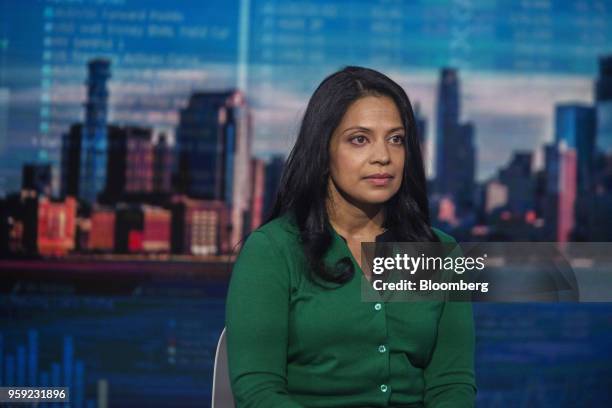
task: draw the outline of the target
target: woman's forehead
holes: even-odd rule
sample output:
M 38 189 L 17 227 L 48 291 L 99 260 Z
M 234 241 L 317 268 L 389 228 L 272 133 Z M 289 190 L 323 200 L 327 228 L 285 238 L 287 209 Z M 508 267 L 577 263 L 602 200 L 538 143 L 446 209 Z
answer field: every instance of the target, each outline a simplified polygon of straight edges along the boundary
M 353 127 L 366 129 L 383 127 L 391 129 L 403 126 L 400 114 L 394 102 L 391 98 L 384 96 L 368 96 L 359 99 L 352 104 L 343 116 L 340 127 L 343 131 Z

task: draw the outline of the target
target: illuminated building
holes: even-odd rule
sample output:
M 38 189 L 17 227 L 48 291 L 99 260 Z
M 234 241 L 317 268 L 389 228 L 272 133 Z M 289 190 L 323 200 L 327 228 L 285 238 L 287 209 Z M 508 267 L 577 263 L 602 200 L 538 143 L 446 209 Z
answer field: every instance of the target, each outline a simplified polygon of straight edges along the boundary
M 171 182 L 173 159 L 173 154 L 172 149 L 168 142 L 167 138 L 165 134 L 161 134 L 159 137 L 157 142 L 154 147 L 153 164 L 153 191 L 159 193 L 166 193 L 170 192 L 172 187 Z
M 575 150 L 567 146 L 565 142 L 546 146 L 545 155 L 546 185 L 545 218 L 546 238 L 552 240 L 559 242 L 566 242 L 571 240 L 571 234 L 574 227 L 574 207 L 576 199 L 577 185 L 577 156 Z
M 231 249 L 229 238 L 229 230 L 230 214 L 229 209 L 225 203 L 219 200 L 197 200 L 188 198 L 184 196 L 175 196 L 172 201 L 172 252 L 177 254 L 206 255 L 228 253 Z
M 115 225 L 115 214 L 114 209 L 98 207 L 94 207 L 90 217 L 91 221 L 90 234 L 88 244 L 88 249 L 94 251 L 105 251 L 110 252 L 114 249 Z
M 224 201 L 231 209 L 231 242 L 235 244 L 241 240 L 249 225 L 245 221 L 251 204 L 249 182 L 251 150 L 251 121 L 249 109 L 244 96 L 239 90 L 226 92 L 201 92 L 191 95 L 187 107 L 181 110 L 179 124 L 176 131 L 177 147 L 177 159 L 176 174 L 179 187 L 179 192 L 193 198 Z
M 108 135 L 109 145 L 109 153 L 107 171 L 108 176 L 104 193 L 105 199 L 115 202 L 127 193 L 148 193 L 153 191 L 153 167 L 154 149 L 151 137 L 151 130 L 147 128 L 133 127 L 122 127 L 110 126 Z
M 161 208 L 149 206 L 143 206 L 143 224 L 142 247 L 143 251 L 148 252 L 170 252 L 171 227 L 171 211 Z
M 450 196 L 456 207 L 456 211 L 458 216 L 472 208 L 473 204 L 476 154 L 474 140 L 474 126 L 470 123 L 459 123 L 460 111 L 460 94 L 458 72 L 452 68 L 444 68 L 441 73 L 437 99 L 437 129 L 436 152 L 436 190 L 438 194 Z
M 68 197 L 62 201 L 52 201 L 48 198 L 43 196 L 38 198 L 37 225 L 37 243 L 38 253 L 45 255 L 65 255 L 75 247 L 76 226 L 76 215 L 77 203 L 74 197 Z
M 98 194 L 104 189 L 106 181 L 107 155 L 107 122 L 108 98 L 107 81 L 110 76 L 110 61 L 102 59 L 91 60 L 88 65 L 89 73 L 87 83 L 87 100 L 85 104 L 85 121 L 82 128 L 80 158 L 80 166 L 78 190 L 79 197 L 90 203 L 95 203 Z

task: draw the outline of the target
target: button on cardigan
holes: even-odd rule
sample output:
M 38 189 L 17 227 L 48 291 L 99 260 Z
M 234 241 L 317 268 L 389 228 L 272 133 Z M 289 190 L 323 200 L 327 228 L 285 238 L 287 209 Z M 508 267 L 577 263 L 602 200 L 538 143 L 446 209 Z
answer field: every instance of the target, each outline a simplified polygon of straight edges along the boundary
M 356 270 L 353 278 L 345 284 L 333 289 L 321 288 L 309 280 L 306 259 L 298 240 L 299 232 L 292 215 L 288 213 L 260 227 L 248 236 L 235 262 L 230 280 L 226 306 L 226 322 L 229 371 L 233 394 L 238 408 L 361 407 L 473 407 L 476 391 L 474 368 L 474 335 L 472 309 L 470 302 L 429 301 L 423 302 L 366 302 L 361 299 L 362 282 L 366 279 L 343 238 L 333 229 L 333 242 L 323 261 L 331 267 L 339 259 L 349 256 Z M 434 229 L 442 242 L 455 242 L 451 236 Z M 377 242 L 390 240 L 388 231 L 376 237 Z

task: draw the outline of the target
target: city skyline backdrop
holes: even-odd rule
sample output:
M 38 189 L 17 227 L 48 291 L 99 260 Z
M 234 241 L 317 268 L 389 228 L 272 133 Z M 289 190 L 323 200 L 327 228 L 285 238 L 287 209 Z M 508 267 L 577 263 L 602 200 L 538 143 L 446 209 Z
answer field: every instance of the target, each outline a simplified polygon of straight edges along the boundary
M 298 8 L 297 3 L 238 1 L 233 8 L 208 1 L 205 5 L 188 2 L 170 6 L 161 2 L 115 1 L 96 6 L 94 2 L 85 2 L 79 9 L 63 1 L 50 1 L 14 8 L 5 0 L 0 5 L 4 18 L 0 44 L 0 149 L 3 161 L 0 177 L 0 192 L 18 189 L 21 162 L 41 159 L 58 160 L 61 135 L 66 126 L 82 118 L 81 105 L 84 96 L 85 62 L 96 57 L 107 57 L 114 63 L 114 77 L 110 85 L 109 120 L 119 124 L 147 126 L 172 137 L 178 121 L 178 109 L 185 106 L 190 92 L 241 88 L 252 106 L 254 127 L 253 153 L 266 159 L 275 154 L 287 154 L 294 140 L 303 110 L 314 88 L 327 75 L 345 65 L 355 64 L 377 68 L 401 84 L 427 121 L 427 166 L 430 179 L 435 175 L 436 112 L 435 105 L 438 71 L 447 65 L 459 69 L 461 84 L 462 120 L 474 122 L 478 150 L 476 176 L 480 182 L 493 175 L 501 163 L 509 162 L 512 150 L 535 150 L 536 165 L 544 165 L 539 147 L 554 139 L 554 105 L 562 102 L 594 104 L 593 78 L 597 75 L 597 58 L 609 52 L 610 26 L 605 18 L 609 11 L 605 2 L 571 2 L 561 5 L 544 2 L 496 2 L 485 4 L 454 2 L 436 4 L 392 2 L 302 2 Z M 32 31 L 19 30 L 23 23 L 33 27 Z M 358 21 L 367 22 L 362 33 Z
M 182 6 L 137 0 L 85 1 L 81 8 L 66 0 L 48 0 L 28 9 L 10 8 L 5 0 L 0 4 L 7 17 L 0 43 L 0 198 L 4 194 L 0 217 L 0 243 L 11 252 L 48 253 L 90 250 L 203 254 L 227 252 L 263 222 L 272 202 L 285 158 L 294 142 L 307 101 L 321 79 L 345 65 L 365 65 L 382 70 L 406 89 L 415 110 L 426 164 L 432 223 L 463 240 L 610 240 L 606 209 L 612 198 L 612 62 L 605 2 L 555 4 L 535 1 L 520 2 L 413 4 L 390 0 L 375 2 L 267 2 L 240 0 L 233 9 L 187 2 Z M 17 28 L 26 18 L 37 28 L 36 35 Z M 349 47 L 338 47 L 342 39 Z

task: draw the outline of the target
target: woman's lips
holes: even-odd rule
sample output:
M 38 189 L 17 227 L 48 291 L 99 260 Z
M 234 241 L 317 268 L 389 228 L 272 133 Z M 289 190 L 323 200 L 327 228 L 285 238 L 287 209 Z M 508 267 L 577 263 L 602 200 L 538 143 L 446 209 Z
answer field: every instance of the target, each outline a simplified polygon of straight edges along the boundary
M 368 177 L 365 179 L 375 186 L 385 186 L 389 184 L 392 179 L 392 177 Z

